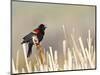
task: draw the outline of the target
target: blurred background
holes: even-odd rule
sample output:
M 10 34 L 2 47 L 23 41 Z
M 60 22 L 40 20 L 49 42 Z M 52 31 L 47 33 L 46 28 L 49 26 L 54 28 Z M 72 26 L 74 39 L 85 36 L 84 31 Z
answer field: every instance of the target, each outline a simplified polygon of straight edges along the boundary
M 42 23 L 46 25 L 47 27 L 43 41 L 41 43 L 42 45 L 45 49 L 47 51 L 49 50 L 49 46 L 50 46 L 54 49 L 52 50 L 58 50 L 59 59 L 58 59 L 60 64 L 62 64 L 61 60 L 63 60 L 62 55 L 63 46 L 62 45 L 62 41 L 65 39 L 67 39 L 67 48 L 71 48 L 74 46 L 72 45 L 71 44 L 71 34 L 73 34 L 78 45 L 78 38 L 80 35 L 86 48 L 87 46 L 87 42 L 88 32 L 89 28 L 91 32 L 92 41 L 93 40 L 92 44 L 96 43 L 95 42 L 95 8 L 94 6 L 90 6 L 74 5 L 51 4 L 40 3 L 22 2 L 17 2 L 13 1 L 12 4 L 12 56 L 14 59 L 14 61 L 16 57 L 16 53 L 19 49 L 20 53 L 20 58 L 21 60 L 19 61 L 20 65 L 19 67 L 20 67 L 24 66 L 23 57 L 21 57 L 23 54 L 23 52 L 21 44 L 22 38 L 34 29 L 38 27 L 38 25 Z M 65 38 L 62 26 L 64 25 L 66 33 L 67 38 Z M 33 55 L 32 53 L 31 58 L 33 58 L 36 50 L 33 47 Z M 34 62 L 34 59 L 33 60 Z

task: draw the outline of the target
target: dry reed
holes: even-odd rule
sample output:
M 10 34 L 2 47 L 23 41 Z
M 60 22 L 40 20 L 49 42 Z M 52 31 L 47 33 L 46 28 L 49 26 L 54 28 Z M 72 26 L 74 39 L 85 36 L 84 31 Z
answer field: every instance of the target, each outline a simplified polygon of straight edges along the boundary
M 53 71 L 68 70 L 82 69 L 86 69 L 95 68 L 95 49 L 93 44 L 90 42 L 94 41 L 92 40 L 90 30 L 88 32 L 87 46 L 88 44 L 87 48 L 85 48 L 83 43 L 82 38 L 83 37 L 79 36 L 78 41 L 80 46 L 80 50 L 78 47 L 75 39 L 72 33 L 71 36 L 71 37 L 73 48 L 67 48 L 66 45 L 66 40 L 63 40 L 63 45 L 62 43 L 63 49 L 63 57 L 64 55 L 63 59 L 64 57 L 63 63 L 64 61 L 63 66 L 63 68 L 59 66 L 61 65 L 58 62 L 58 50 L 55 50 L 53 54 L 53 50 L 52 47 L 49 47 L 49 51 L 45 52 L 44 53 L 44 48 L 40 45 L 36 46 L 38 47 L 36 48 L 40 50 L 39 55 L 36 56 L 36 60 L 37 62 L 33 67 L 35 68 L 32 68 L 32 63 L 30 59 L 30 62 L 27 58 L 26 53 L 26 47 L 24 43 L 23 46 L 23 51 L 26 65 L 25 65 L 27 69 L 28 72 L 40 72 Z M 18 64 L 19 60 L 19 51 L 17 51 L 17 55 L 16 62 L 12 59 L 12 67 L 13 73 L 19 73 L 18 65 L 19 63 Z M 22 67 L 22 73 L 26 73 L 25 70 L 26 69 Z M 66 38 L 66 33 L 64 32 L 66 32 L 64 28 L 64 25 L 63 27 L 64 35 Z M 15 66 L 16 63 L 16 68 Z

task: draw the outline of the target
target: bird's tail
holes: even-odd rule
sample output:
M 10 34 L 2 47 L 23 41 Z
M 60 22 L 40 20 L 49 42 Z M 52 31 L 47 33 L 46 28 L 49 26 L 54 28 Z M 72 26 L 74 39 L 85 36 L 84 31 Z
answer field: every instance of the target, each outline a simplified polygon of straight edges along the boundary
M 31 53 L 32 52 L 28 52 L 27 54 L 27 58 L 30 57 Z
M 28 47 L 27 57 L 29 57 L 31 55 L 32 51 L 32 44 L 30 42 L 28 45 L 29 49 Z

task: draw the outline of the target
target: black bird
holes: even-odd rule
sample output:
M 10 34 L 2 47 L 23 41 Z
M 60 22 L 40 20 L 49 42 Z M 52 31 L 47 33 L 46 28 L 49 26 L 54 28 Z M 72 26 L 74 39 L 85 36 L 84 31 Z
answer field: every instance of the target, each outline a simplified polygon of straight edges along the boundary
M 32 31 L 32 32 L 30 32 L 28 35 L 25 36 L 25 37 L 23 37 L 23 40 L 21 44 L 23 44 L 23 43 L 28 43 L 28 53 L 27 53 L 27 57 L 29 57 L 31 55 L 32 52 L 32 47 L 34 44 L 39 44 L 42 41 L 45 33 L 46 26 L 44 24 L 40 24 L 37 29 L 37 28 Z M 33 42 L 33 41 L 35 41 Z M 35 42 L 35 43 L 34 43 Z

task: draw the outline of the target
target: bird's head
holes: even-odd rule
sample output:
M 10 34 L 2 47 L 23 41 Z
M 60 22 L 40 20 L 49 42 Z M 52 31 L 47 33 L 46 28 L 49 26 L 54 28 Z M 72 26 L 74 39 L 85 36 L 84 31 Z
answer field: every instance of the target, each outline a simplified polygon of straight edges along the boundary
M 47 28 L 44 24 L 40 24 L 38 28 L 43 31 L 45 31 L 46 27 Z

